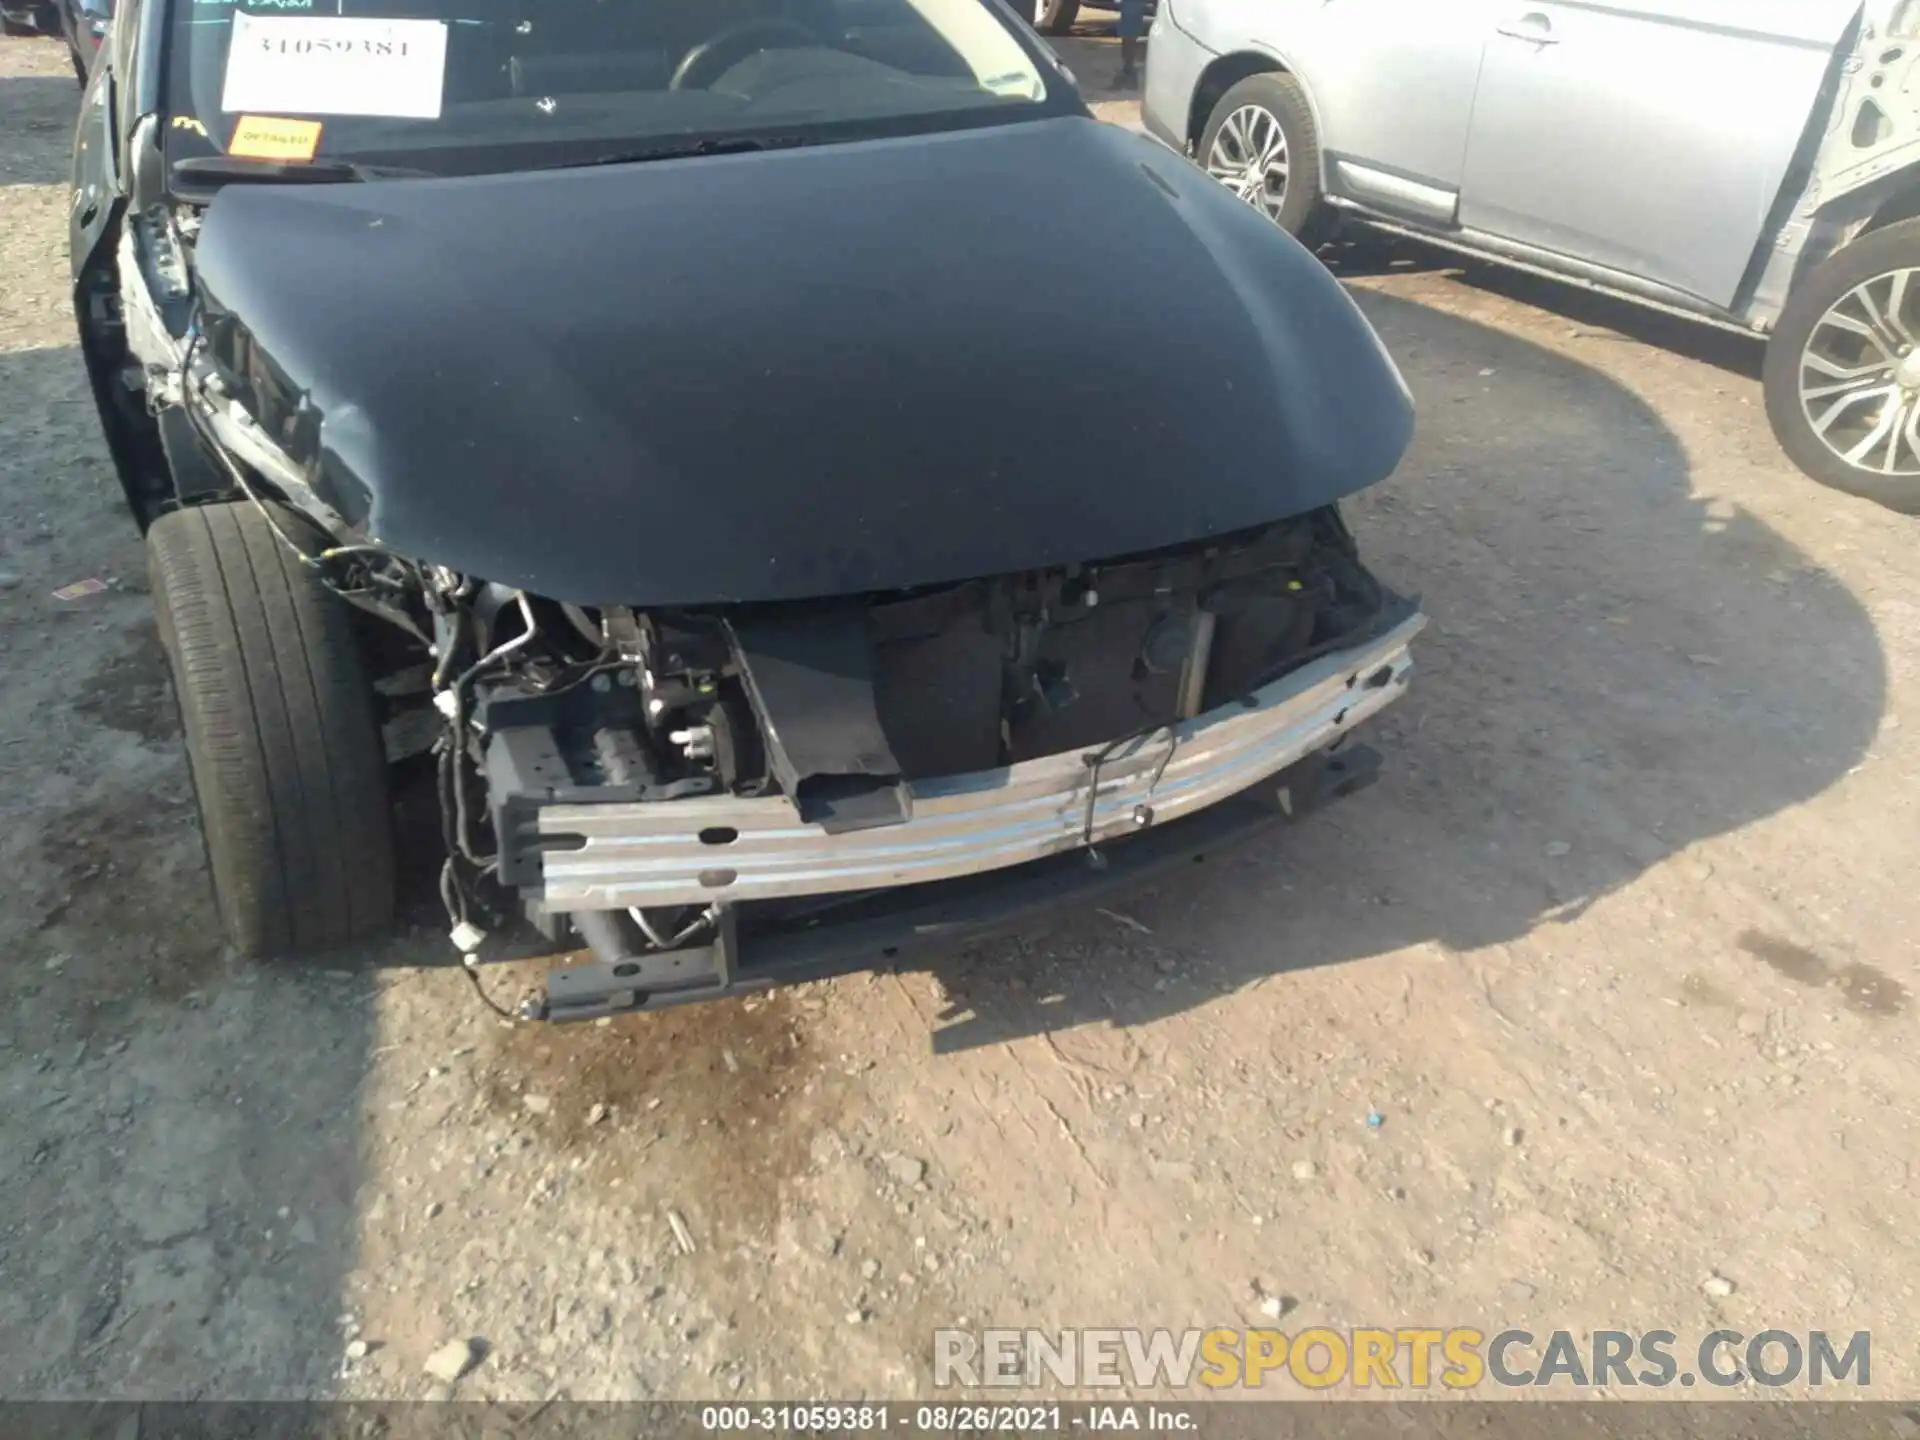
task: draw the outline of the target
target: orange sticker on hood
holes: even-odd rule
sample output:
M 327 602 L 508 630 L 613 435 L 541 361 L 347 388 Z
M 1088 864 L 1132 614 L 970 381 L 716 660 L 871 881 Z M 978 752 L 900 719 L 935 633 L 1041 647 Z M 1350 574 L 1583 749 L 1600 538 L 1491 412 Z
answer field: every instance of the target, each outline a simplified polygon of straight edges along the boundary
M 316 153 L 322 129 L 321 122 L 250 116 L 244 116 L 238 121 L 228 148 L 228 153 L 235 156 L 266 159 L 300 161 L 310 160 Z

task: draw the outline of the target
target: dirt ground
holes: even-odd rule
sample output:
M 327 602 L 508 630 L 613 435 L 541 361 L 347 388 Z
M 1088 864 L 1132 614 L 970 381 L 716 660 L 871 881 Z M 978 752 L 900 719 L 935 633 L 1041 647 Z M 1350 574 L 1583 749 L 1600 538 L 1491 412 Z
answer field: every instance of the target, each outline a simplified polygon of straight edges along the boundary
M 1434 616 L 1410 695 L 1371 736 L 1389 757 L 1382 783 L 1310 822 L 1037 933 L 936 964 L 579 1029 L 508 1026 L 476 1003 L 425 896 L 390 947 L 319 970 L 253 966 L 222 953 L 134 530 L 122 511 L 76 356 L 66 283 L 64 162 L 77 93 L 55 44 L 0 42 L 0 1172 L 0 1396 L 417 1396 L 432 1391 L 422 1361 L 452 1336 L 478 1339 L 486 1358 L 460 1388 L 473 1397 L 915 1396 L 928 1385 L 934 1326 L 1307 1324 L 1872 1330 L 1874 1394 L 1920 1397 L 1914 1002 L 1920 902 L 1920 544 L 1914 522 L 1813 487 L 1778 455 L 1761 413 L 1755 344 L 1412 251 L 1348 245 L 1332 255 L 1408 376 L 1420 409 L 1418 442 L 1396 478 L 1352 507 L 1364 554 Z M 1057 376 L 1062 425 L 1100 425 L 1128 403 L 1093 375 Z M 106 591 L 63 602 L 52 591 L 93 576 Z M 512 969 L 487 976 L 503 999 L 532 981 Z

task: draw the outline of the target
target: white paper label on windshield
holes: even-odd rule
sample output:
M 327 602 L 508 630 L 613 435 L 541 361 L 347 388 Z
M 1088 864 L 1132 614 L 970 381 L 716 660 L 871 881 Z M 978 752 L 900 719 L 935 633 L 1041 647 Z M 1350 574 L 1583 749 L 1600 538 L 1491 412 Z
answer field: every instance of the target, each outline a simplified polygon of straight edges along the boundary
M 264 111 L 280 114 L 438 119 L 442 109 L 447 34 L 445 22 L 431 20 L 267 15 L 234 13 L 221 107 L 226 113 Z

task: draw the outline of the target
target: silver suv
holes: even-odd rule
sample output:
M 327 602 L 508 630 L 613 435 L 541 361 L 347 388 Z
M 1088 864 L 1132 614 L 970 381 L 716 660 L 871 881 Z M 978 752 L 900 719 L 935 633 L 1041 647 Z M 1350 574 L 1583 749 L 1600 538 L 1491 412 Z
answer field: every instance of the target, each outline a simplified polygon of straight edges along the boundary
M 1920 69 L 1920 0 L 1460 0 L 1164 0 L 1152 37 L 1144 97 L 1144 125 L 1309 245 L 1343 212 L 1473 254 L 1768 336 L 1764 398 L 1775 433 L 1789 456 L 1816 481 L 1920 514 Z

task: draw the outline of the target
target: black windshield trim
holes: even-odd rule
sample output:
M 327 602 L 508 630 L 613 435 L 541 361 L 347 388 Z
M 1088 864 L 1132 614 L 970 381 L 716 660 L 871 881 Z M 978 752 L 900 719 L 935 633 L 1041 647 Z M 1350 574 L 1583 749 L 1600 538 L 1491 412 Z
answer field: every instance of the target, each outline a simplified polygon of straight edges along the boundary
M 911 114 L 823 122 L 804 133 L 782 128 L 776 135 L 744 129 L 691 133 L 657 145 L 627 146 L 602 137 L 575 139 L 542 137 L 502 142 L 357 151 L 348 155 L 319 157 L 308 166 L 338 162 L 376 173 L 373 178 L 396 179 L 532 173 L 657 160 L 706 158 L 768 150 L 804 148 L 955 133 L 1069 118 L 1093 118 L 1070 89 L 1063 104 L 1045 102 L 1015 107 Z M 199 202 L 203 190 L 219 187 L 172 185 L 176 198 Z M 168 172 L 178 180 L 189 178 L 177 173 L 185 161 L 174 161 Z M 193 157 L 219 162 L 232 156 Z M 264 174 L 257 183 L 271 183 Z
M 596 154 L 584 158 L 531 167 L 535 170 L 586 168 L 597 166 L 648 162 L 702 156 L 743 153 L 799 147 L 815 143 L 810 137 L 791 135 L 759 135 L 749 132 L 718 135 Z

